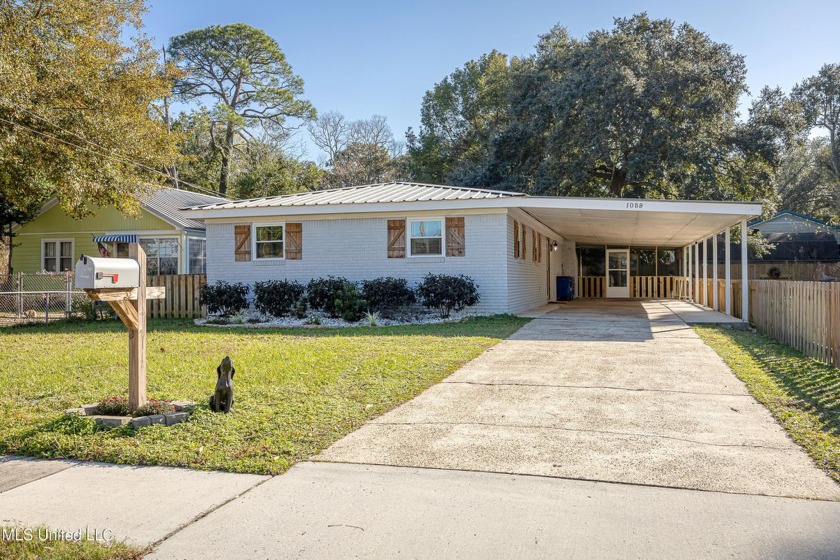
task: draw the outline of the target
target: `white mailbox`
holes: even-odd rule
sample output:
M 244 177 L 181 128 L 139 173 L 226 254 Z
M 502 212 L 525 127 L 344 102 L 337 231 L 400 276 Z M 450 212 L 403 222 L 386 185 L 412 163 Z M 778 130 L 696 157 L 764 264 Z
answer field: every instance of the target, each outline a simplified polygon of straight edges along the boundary
M 75 270 L 75 288 L 80 289 L 125 288 L 134 288 L 139 286 L 139 266 L 136 260 L 121 258 L 94 258 L 83 254 L 77 262 Z

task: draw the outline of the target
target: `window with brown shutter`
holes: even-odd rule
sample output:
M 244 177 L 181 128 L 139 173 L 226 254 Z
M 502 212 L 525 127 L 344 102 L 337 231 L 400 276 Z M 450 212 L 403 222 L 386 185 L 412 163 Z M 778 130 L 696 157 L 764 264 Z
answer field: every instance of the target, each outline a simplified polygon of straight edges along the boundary
M 521 247 L 520 255 L 523 260 L 526 260 L 527 256 L 527 228 L 525 224 L 521 224 L 521 233 L 520 237 Z
M 446 257 L 461 257 L 465 256 L 465 222 L 463 217 L 446 217 Z
M 387 258 L 405 258 L 406 254 L 406 223 L 404 219 L 387 220 Z
M 541 233 L 537 233 L 537 262 L 540 263 L 542 262 L 543 244 L 543 238 Z
M 235 225 L 235 261 L 251 261 L 251 225 Z
M 532 260 L 535 264 L 537 261 L 538 255 L 537 234 L 535 230 L 532 230 Z
M 519 239 L 520 231 L 518 222 L 514 220 L 513 223 L 513 228 L 514 258 L 518 259 L 520 255 L 520 244 Z
M 286 223 L 286 260 L 302 260 L 302 223 Z

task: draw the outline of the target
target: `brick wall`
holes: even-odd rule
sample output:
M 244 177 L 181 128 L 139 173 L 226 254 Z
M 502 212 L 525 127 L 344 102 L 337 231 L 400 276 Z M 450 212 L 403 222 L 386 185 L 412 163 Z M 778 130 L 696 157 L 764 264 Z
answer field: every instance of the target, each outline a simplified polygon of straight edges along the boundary
M 221 280 L 251 284 L 257 281 L 272 279 L 290 279 L 304 283 L 315 277 L 342 276 L 355 281 L 385 276 L 405 278 L 413 285 L 419 282 L 426 273 L 464 274 L 473 278 L 479 285 L 482 302 L 471 310 L 482 313 L 506 312 L 510 309 L 507 294 L 507 273 L 504 263 L 506 249 L 503 245 L 508 226 L 505 214 L 477 214 L 465 216 L 466 255 L 462 257 L 447 257 L 387 259 L 387 220 L 401 216 L 387 216 L 372 218 L 323 219 L 302 221 L 303 225 L 303 259 L 295 260 L 234 262 L 234 224 L 207 221 L 207 277 L 209 284 Z

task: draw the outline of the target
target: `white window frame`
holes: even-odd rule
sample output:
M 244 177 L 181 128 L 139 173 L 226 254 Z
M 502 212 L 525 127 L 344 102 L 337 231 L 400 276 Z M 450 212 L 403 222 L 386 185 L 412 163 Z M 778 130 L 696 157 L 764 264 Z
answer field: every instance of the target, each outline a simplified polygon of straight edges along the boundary
M 445 258 L 446 252 L 446 221 L 444 217 L 426 217 L 422 218 L 411 218 L 407 220 L 406 229 L 406 255 L 410 258 Z M 429 221 L 439 221 L 441 224 L 441 254 L 429 254 L 413 255 L 411 247 L 411 242 L 412 238 L 411 233 L 411 224 L 417 222 L 426 222 Z
M 70 272 L 74 271 L 75 261 L 74 263 L 75 249 L 75 240 L 72 238 L 45 238 L 41 240 L 41 249 L 40 270 L 47 270 L 44 266 L 45 254 L 45 247 L 46 243 L 56 243 L 56 267 L 55 273 L 61 273 L 60 269 L 60 261 L 61 257 L 60 252 L 60 244 L 63 242 L 71 242 L 71 252 L 70 257 L 71 263 L 70 268 Z
M 176 252 L 177 258 L 176 274 L 181 274 L 182 268 L 182 254 L 183 250 L 181 237 L 177 235 L 146 235 L 137 237 L 138 245 L 141 240 L 175 239 L 178 246 L 178 251 Z M 148 260 L 147 265 L 148 267 Z
M 191 270 L 191 266 L 190 247 L 191 243 L 195 241 L 203 241 L 205 245 L 204 264 L 205 272 L 200 274 L 206 274 L 207 258 L 207 242 L 206 237 L 192 236 L 188 236 L 186 239 L 186 247 L 185 266 L 182 273 L 188 274 L 192 274 Z
M 286 242 L 286 222 L 274 222 L 272 223 L 252 223 L 251 234 L 253 261 L 282 261 L 286 260 L 285 256 Z M 257 237 L 256 230 L 260 227 L 282 227 L 283 241 L 282 239 L 283 246 L 282 257 L 259 257 L 257 251 Z

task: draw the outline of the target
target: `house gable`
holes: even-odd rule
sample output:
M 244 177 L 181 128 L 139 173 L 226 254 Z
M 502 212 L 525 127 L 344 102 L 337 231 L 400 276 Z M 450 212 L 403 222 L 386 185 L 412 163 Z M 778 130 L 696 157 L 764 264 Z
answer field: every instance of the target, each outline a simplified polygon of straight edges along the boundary
M 30 222 L 17 229 L 16 235 L 67 233 L 91 233 L 129 231 L 171 231 L 175 234 L 178 230 L 175 226 L 144 209 L 140 209 L 137 217 L 125 216 L 113 207 L 93 207 L 93 214 L 80 219 L 75 219 L 67 214 L 59 205 L 53 205 Z

